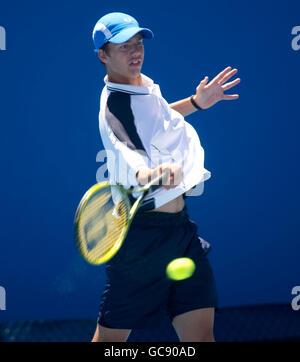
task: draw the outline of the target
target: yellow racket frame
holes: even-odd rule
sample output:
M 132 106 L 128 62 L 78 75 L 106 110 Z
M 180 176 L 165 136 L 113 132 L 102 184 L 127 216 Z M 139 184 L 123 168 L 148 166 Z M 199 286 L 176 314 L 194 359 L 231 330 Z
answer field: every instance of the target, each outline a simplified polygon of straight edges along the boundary
M 79 251 L 83 258 L 91 264 L 96 265 L 102 264 L 106 262 L 114 256 L 120 248 L 122 244 L 125 239 L 131 223 L 139 207 L 143 200 L 147 195 L 151 188 L 153 190 L 159 187 L 156 183 L 161 181 L 167 174 L 166 170 L 146 185 L 139 188 L 140 189 L 134 191 L 136 193 L 142 193 L 136 200 L 132 206 L 128 197 L 128 193 L 134 192 L 131 189 L 126 189 L 120 184 L 112 185 L 115 187 L 121 192 L 123 197 L 123 201 L 126 205 L 126 209 L 129 210 L 128 215 L 127 222 L 127 226 L 123 228 L 120 234 L 114 244 L 102 257 L 96 258 L 91 258 L 86 248 L 83 247 L 84 244 L 81 241 L 79 229 L 80 229 L 81 216 L 89 199 L 98 191 L 103 188 L 111 187 L 112 186 L 109 181 L 105 181 L 94 185 L 85 193 L 80 202 L 76 211 L 74 224 L 75 226 L 75 234 L 76 244 Z
M 130 223 L 128 222 L 126 227 L 123 228 L 117 239 L 113 245 L 102 257 L 98 258 L 92 258 L 89 254 L 87 249 L 82 242 L 79 236 L 79 230 L 81 227 L 81 216 L 85 208 L 87 203 L 92 196 L 97 192 L 102 189 L 106 188 L 111 187 L 110 183 L 108 182 L 102 182 L 94 185 L 85 193 L 80 202 L 77 209 L 75 217 L 75 234 L 76 244 L 79 251 L 85 260 L 94 265 L 98 265 L 104 263 L 113 257 L 117 252 L 120 248 L 127 234 Z M 130 203 L 128 198 L 127 193 L 123 187 L 118 185 L 118 190 L 122 193 L 123 197 L 123 202 L 127 203 L 127 210 L 130 210 Z M 130 219 L 130 212 L 127 218 Z

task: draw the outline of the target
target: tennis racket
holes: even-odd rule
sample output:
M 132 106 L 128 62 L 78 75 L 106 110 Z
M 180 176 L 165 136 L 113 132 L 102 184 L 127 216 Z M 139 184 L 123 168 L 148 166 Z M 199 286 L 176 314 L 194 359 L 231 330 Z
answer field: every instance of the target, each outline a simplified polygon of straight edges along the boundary
M 85 193 L 80 202 L 76 211 L 75 220 L 75 238 L 77 247 L 80 253 L 86 261 L 94 265 L 102 264 L 106 262 L 114 256 L 120 248 L 126 236 L 132 221 L 135 215 L 146 196 L 151 192 L 161 187 L 161 182 L 169 173 L 165 171 L 145 185 L 136 190 L 130 189 L 125 189 L 121 184 L 111 185 L 108 181 L 99 183 L 94 185 Z M 128 196 L 132 192 L 140 194 L 132 205 Z

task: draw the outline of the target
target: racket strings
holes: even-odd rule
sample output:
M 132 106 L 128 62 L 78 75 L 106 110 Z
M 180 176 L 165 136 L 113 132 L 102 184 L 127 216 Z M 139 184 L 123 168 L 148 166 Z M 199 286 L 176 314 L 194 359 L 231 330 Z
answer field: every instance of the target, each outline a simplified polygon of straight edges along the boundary
M 120 237 L 122 232 L 127 226 L 129 210 L 127 205 L 122 196 L 118 195 L 118 202 L 115 204 L 109 187 L 101 189 L 91 198 L 87 202 L 84 209 L 82 210 L 81 221 L 79 227 L 80 238 L 85 242 L 81 245 L 85 254 L 92 259 L 99 259 L 105 256 L 112 248 L 116 247 L 117 242 Z

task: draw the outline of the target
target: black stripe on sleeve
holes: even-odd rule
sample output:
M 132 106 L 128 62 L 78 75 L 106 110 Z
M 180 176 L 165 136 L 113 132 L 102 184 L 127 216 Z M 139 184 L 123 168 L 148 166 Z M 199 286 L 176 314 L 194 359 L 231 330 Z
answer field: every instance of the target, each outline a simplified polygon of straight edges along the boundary
M 105 111 L 105 115 L 108 125 L 112 130 L 117 138 L 122 142 L 126 142 L 128 147 L 133 150 L 141 150 L 146 151 L 139 136 L 136 129 L 134 122 L 134 116 L 131 108 L 130 95 L 122 92 L 111 92 L 107 100 L 107 106 Z

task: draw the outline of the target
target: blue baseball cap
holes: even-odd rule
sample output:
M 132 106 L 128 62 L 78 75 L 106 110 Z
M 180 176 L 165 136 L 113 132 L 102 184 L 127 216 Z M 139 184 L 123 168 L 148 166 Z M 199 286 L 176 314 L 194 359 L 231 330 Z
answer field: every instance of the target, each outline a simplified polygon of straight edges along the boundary
M 135 18 L 127 14 L 116 12 L 110 13 L 100 18 L 96 24 L 93 30 L 93 39 L 95 47 L 95 51 L 102 47 L 107 42 L 115 43 L 119 44 L 125 42 L 138 33 L 141 32 L 144 38 L 152 39 L 154 36 L 153 32 L 149 29 L 145 28 L 140 28 L 138 23 Z

